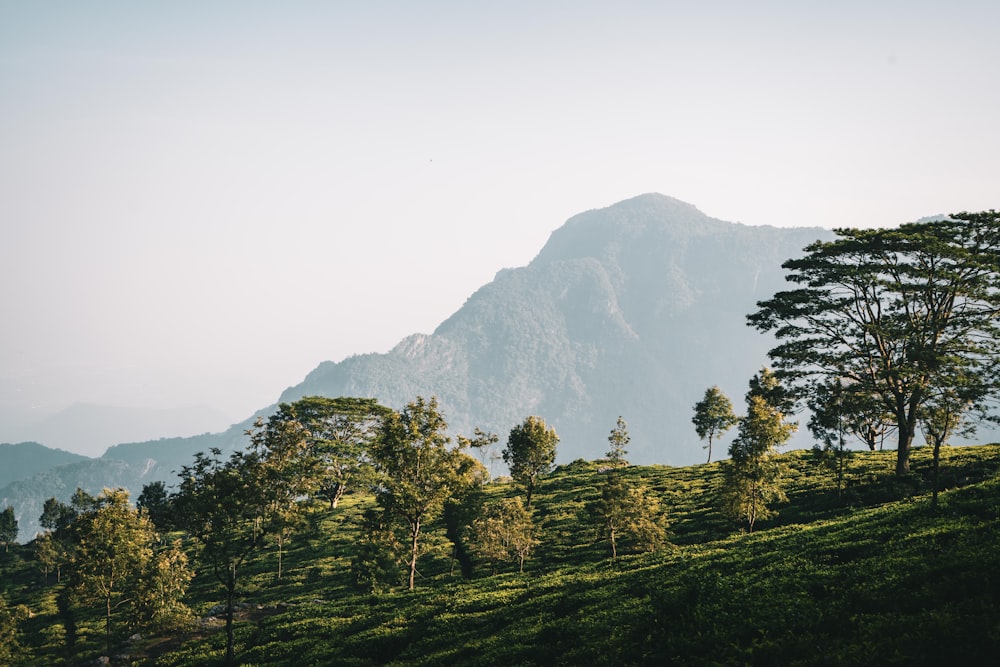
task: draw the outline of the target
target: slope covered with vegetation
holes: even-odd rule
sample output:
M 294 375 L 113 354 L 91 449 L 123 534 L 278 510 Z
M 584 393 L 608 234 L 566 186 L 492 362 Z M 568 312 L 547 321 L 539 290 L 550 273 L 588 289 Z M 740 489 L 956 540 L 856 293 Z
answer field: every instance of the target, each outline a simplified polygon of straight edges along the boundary
M 986 664 L 1000 641 L 1000 445 L 944 449 L 939 507 L 930 506 L 931 457 L 928 448 L 915 449 L 910 476 L 893 474 L 893 452 L 858 452 L 849 457 L 842 481 L 814 452 L 801 450 L 784 453 L 786 502 L 752 533 L 742 533 L 717 510 L 722 465 L 628 467 L 621 475 L 644 484 L 667 512 L 670 545 L 656 552 L 612 557 L 608 543 L 596 540 L 595 524 L 586 511 L 608 474 L 606 463 L 577 460 L 540 479 L 532 504 L 540 542 L 519 573 L 516 564 L 501 566 L 495 575 L 484 562 L 475 562 L 471 577 L 463 577 L 442 521 L 428 527 L 415 592 L 401 584 L 376 594 L 357 588 L 350 573 L 363 512 L 375 504 L 367 492 L 348 493 L 334 510 L 320 503 L 307 514 L 307 525 L 285 546 L 284 573 L 278 578 L 274 548 L 247 562 L 236 629 L 238 656 L 244 664 L 272 665 L 719 664 Z M 81 664 L 103 654 L 101 610 L 77 619 L 77 644 L 70 655 L 57 605 L 58 585 L 32 562 L 30 547 L 14 547 L 3 559 L 2 594 L 11 605 L 27 605 L 32 615 L 19 623 L 24 651 L 17 664 Z M 187 600 L 201 619 L 186 632 L 136 637 L 115 652 L 121 662 L 178 667 L 221 663 L 225 639 L 214 616 L 221 594 L 210 572 L 200 568 Z M 521 493 L 509 480 L 500 479 L 484 487 L 487 500 Z

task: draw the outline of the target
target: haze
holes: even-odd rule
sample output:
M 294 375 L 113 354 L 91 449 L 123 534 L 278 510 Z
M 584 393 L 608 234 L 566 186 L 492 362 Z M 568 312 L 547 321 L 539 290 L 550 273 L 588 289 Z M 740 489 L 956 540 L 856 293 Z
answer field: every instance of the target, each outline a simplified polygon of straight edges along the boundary
M 576 213 L 654 190 L 692 203 L 713 217 L 756 225 L 887 226 L 939 213 L 997 208 L 1000 161 L 998 4 L 962 1 L 949 3 L 843 2 L 823 8 L 795 2 L 704 2 L 696 9 L 678 9 L 671 3 L 282 2 L 0 2 L 0 441 L 9 441 L 28 415 L 44 415 L 77 402 L 139 407 L 212 406 L 234 422 L 273 400 L 323 360 L 387 350 L 408 333 L 431 331 L 502 267 L 526 265 L 561 222 Z

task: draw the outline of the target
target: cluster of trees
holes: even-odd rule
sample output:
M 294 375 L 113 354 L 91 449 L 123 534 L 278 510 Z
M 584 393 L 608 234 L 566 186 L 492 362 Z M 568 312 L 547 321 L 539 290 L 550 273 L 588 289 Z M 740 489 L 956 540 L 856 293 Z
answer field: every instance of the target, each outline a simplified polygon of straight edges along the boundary
M 501 497 L 484 491 L 492 476 L 484 464 L 500 437 L 477 428 L 472 438 L 459 437 L 453 444 L 436 399 L 417 398 L 398 413 L 370 399 L 308 397 L 282 406 L 267 420 L 259 419 L 247 433 L 249 445 L 226 456 L 218 449 L 196 454 L 192 463 L 182 468 L 173 487 L 159 481 L 146 485 L 133 508 L 124 489 L 106 490 L 96 498 L 79 489 L 68 504 L 53 498 L 46 502 L 39 522 L 46 529 L 34 542 L 34 555 L 47 581 L 52 574 L 60 585 L 59 606 L 70 654 L 76 641 L 76 617 L 83 608 L 103 611 L 107 649 L 126 632 L 174 629 L 192 621 L 192 612 L 182 603 L 193 574 L 188 558 L 217 580 L 223 600 L 227 664 L 236 663 L 234 624 L 245 566 L 266 546 L 277 552 L 276 578 L 282 577 L 282 554 L 305 522 L 305 513 L 321 506 L 333 512 L 351 488 L 371 493 L 375 501 L 364 517 L 351 569 L 359 586 L 375 591 L 401 584 L 413 590 L 419 576 L 418 564 L 428 530 L 444 531 L 467 577 L 477 561 L 494 573 L 506 566 L 522 568 L 543 538 L 532 505 L 533 495 L 555 462 L 558 434 L 540 418 L 532 415 L 511 429 L 500 456 L 509 468 L 516 492 Z M 613 559 L 624 549 L 658 549 L 665 541 L 665 520 L 658 502 L 642 486 L 623 477 L 629 436 L 621 417 L 609 437 L 609 468 L 599 499 L 585 508 L 595 527 L 594 539 L 608 541 Z M 16 624 L 14 613 L 2 609 L 4 619 Z M 468 454 L 478 449 L 481 461 Z
M 123 632 L 170 630 L 187 624 L 192 618 L 191 611 L 181 602 L 193 574 L 180 540 L 164 541 L 146 511 L 131 504 L 127 491 L 120 489 L 106 489 L 96 497 L 78 489 L 68 504 L 51 498 L 45 502 L 40 522 L 45 530 L 35 538 L 33 546 L 34 555 L 47 581 L 54 570 L 58 582 L 65 584 L 57 597 L 67 647 L 71 652 L 77 640 L 77 616 L 82 609 L 100 609 L 104 616 L 105 644 L 109 651 L 115 638 Z
M 738 417 L 733 411 L 732 403 L 717 386 L 707 389 L 703 399 L 694 406 L 693 423 L 700 438 L 709 440 L 708 446 L 711 457 L 711 441 L 734 425 L 738 425 L 738 434 L 728 449 L 729 459 L 723 463 L 722 489 L 719 495 L 721 512 L 729 518 L 744 524 L 751 533 L 758 519 L 765 519 L 774 514 L 771 503 L 786 500 L 781 485 L 781 466 L 777 456 L 779 447 L 786 443 L 797 428 L 797 423 L 788 421 L 787 417 L 794 405 L 793 399 L 770 369 L 764 368 L 750 380 L 746 400 L 746 416 Z
M 859 435 L 869 447 L 893 430 L 897 439 L 896 473 L 908 474 L 911 447 L 918 428 L 935 448 L 935 472 L 941 445 L 953 434 L 973 429 L 977 421 L 986 417 L 1000 385 L 1000 213 L 994 210 L 977 213 L 957 213 L 945 219 L 906 224 L 894 229 L 837 229 L 835 240 L 808 245 L 805 256 L 785 262 L 786 279 L 797 286 L 758 303 L 758 311 L 748 316 L 750 326 L 774 333 L 780 343 L 768 353 L 779 376 L 786 381 L 797 398 L 818 413 L 814 424 L 829 440 L 845 431 Z
M 897 438 L 896 474 L 908 475 L 910 451 L 918 428 L 933 448 L 933 506 L 937 503 L 940 449 L 953 435 L 972 436 L 979 422 L 998 419 L 989 412 L 1000 386 L 1000 213 L 992 210 L 909 224 L 891 229 L 837 229 L 835 241 L 811 243 L 802 258 L 785 261 L 786 279 L 797 286 L 758 303 L 758 311 L 747 316 L 750 326 L 774 333 L 780 344 L 768 353 L 776 372 L 765 369 L 751 381 L 746 417 L 736 417 L 731 402 L 714 386 L 695 404 L 693 421 L 699 437 L 706 440 L 710 463 L 713 440 L 737 423 L 740 432 L 729 448 L 730 460 L 725 464 L 723 512 L 746 523 L 751 531 L 755 521 L 768 515 L 767 503 L 781 498 L 780 471 L 774 462 L 774 449 L 787 441 L 796 426 L 785 419 L 800 406 L 811 410 L 808 426 L 824 452 L 833 453 L 841 486 L 846 434 L 853 435 L 872 451 L 894 432 Z

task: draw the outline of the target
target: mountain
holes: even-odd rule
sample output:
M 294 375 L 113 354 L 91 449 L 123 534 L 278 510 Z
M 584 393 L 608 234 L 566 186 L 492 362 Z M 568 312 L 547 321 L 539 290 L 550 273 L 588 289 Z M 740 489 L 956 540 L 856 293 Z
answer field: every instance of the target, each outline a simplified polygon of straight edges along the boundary
M 169 433 L 179 436 L 189 436 L 218 430 L 232 421 L 219 411 L 205 406 L 194 406 L 162 409 L 138 407 L 119 407 L 82 403 L 77 403 L 53 413 L 46 415 L 30 423 L 12 426 L 7 430 L 13 430 L 20 440 L 42 441 L 46 446 L 67 449 L 93 457 L 100 456 L 109 446 L 117 443 L 146 441 Z
M 636 463 L 692 464 L 705 457 L 691 423 L 692 407 L 708 387 L 718 384 L 739 409 L 748 379 L 764 364 L 773 340 L 746 327 L 745 314 L 784 285 L 782 263 L 814 240 L 832 238 L 832 232 L 817 228 L 785 229 L 739 225 L 711 218 L 689 204 L 658 194 L 646 194 L 605 208 L 578 214 L 557 230 L 528 267 L 503 270 L 430 335 L 412 334 L 386 354 L 368 354 L 320 364 L 302 383 L 283 392 L 282 403 L 308 395 L 375 397 L 398 409 L 418 395 L 437 395 L 453 432 L 469 434 L 477 426 L 505 435 L 527 415 L 540 415 L 560 433 L 559 461 L 600 457 L 607 451 L 607 437 L 619 414 L 625 418 L 631 436 L 629 459 Z
M 0 444 L 0 488 L 14 481 L 32 476 L 54 467 L 84 461 L 87 457 L 58 449 L 49 448 L 35 442 L 24 442 L 17 444 Z
M 575 216 L 554 232 L 529 266 L 502 270 L 431 334 L 410 335 L 387 353 L 351 356 L 339 362 L 324 361 L 299 384 L 282 392 L 280 402 L 289 402 L 308 395 L 375 397 L 398 410 L 418 396 L 438 396 L 453 434 L 470 434 L 476 426 L 498 433 L 503 443 L 510 429 L 529 415 L 540 415 L 561 434 L 557 457 L 561 462 L 602 457 L 608 448 L 607 436 L 620 414 L 626 420 L 631 438 L 627 457 L 634 463 L 692 464 L 706 456 L 691 424 L 692 408 L 709 386 L 719 385 L 740 411 L 748 380 L 764 364 L 773 340 L 746 327 L 745 316 L 757 303 L 785 286 L 781 264 L 815 240 L 832 238 L 831 231 L 815 228 L 752 227 L 711 218 L 689 204 L 658 194 L 648 194 Z M 15 505 L 23 539 L 33 534 L 43 501 L 54 495 L 66 501 L 77 486 L 95 494 L 106 486 L 125 486 L 135 499 L 144 484 L 160 479 L 172 484 L 180 467 L 191 462 L 194 453 L 216 447 L 226 452 L 242 444 L 253 417 L 221 433 L 120 444 L 109 448 L 101 458 L 62 465 L 0 487 L 0 506 Z M 104 413 L 104 420 L 128 419 L 119 414 Z M 276 406 L 267 406 L 256 413 L 267 414 Z M 161 432 L 180 432 L 166 424 Z M 725 452 L 728 439 L 716 451 Z

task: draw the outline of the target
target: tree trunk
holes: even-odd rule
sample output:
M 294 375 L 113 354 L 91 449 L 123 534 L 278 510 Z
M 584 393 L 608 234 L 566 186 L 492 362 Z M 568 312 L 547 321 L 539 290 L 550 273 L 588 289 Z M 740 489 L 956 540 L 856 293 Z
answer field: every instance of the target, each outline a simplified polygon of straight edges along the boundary
M 236 575 L 235 572 L 235 566 L 230 566 L 227 576 L 226 589 L 226 635 L 227 641 L 225 663 L 228 667 L 236 664 L 235 658 L 234 641 L 234 629 L 233 625 L 234 617 Z
M 939 466 L 941 442 L 942 438 L 935 438 L 933 454 L 933 477 L 932 508 L 936 509 L 938 505 L 939 479 Z
M 111 633 L 111 616 L 112 612 L 111 597 L 106 595 L 106 625 L 105 629 L 106 635 L 106 651 L 110 657 L 111 651 L 112 636 Z
M 332 510 L 337 508 L 346 488 L 346 485 L 342 483 L 338 483 L 333 494 L 330 506 Z
M 711 463 L 712 451 L 712 434 L 709 434 L 708 441 L 708 458 L 707 463 Z
M 909 424 L 904 422 L 898 425 L 898 435 L 897 458 L 895 471 L 897 475 L 907 475 L 910 471 L 909 458 L 912 442 L 914 436 L 913 429 Z
M 415 584 L 416 565 L 418 554 L 418 539 L 420 528 L 420 523 L 418 519 L 413 525 L 411 536 L 411 554 L 409 580 L 409 590 L 414 590 Z

